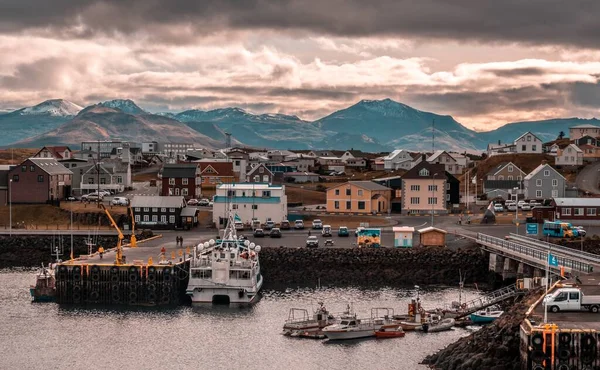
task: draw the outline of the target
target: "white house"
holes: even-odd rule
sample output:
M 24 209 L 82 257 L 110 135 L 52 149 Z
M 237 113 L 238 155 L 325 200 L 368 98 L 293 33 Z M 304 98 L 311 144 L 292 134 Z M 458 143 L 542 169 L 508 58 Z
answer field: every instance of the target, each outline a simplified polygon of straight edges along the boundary
M 384 165 L 384 170 L 396 170 L 398 169 L 409 170 L 417 163 L 414 163 L 412 155 L 407 151 L 403 149 L 396 149 L 387 156 L 383 157 Z
M 526 132 L 526 133 L 522 135 L 514 141 L 515 149 L 516 153 L 528 153 L 541 154 L 543 151 L 543 143 L 537 136 L 530 132 Z
M 565 149 L 559 150 L 555 158 L 555 165 L 566 166 L 578 166 L 583 164 L 584 151 L 574 144 L 569 144 Z
M 498 140 L 497 144 L 495 143 L 489 143 L 487 147 L 486 153 L 488 157 L 494 156 L 497 155 L 514 153 L 515 151 L 515 145 L 513 144 L 502 144 L 500 140 Z
M 577 140 L 585 136 L 590 136 L 594 138 L 600 136 L 600 127 L 595 125 L 587 124 L 584 124 L 575 126 L 569 128 L 569 140 Z
M 460 174 L 464 171 L 464 166 L 462 166 L 448 153 L 442 150 L 439 150 L 434 153 L 428 158 L 427 157 L 427 162 L 433 164 L 442 164 L 445 166 L 445 170 L 451 174 Z
M 213 220 L 217 225 L 222 224 L 227 217 L 227 211 L 229 210 L 240 218 L 243 223 L 250 223 L 252 219 L 256 218 L 263 222 L 270 219 L 277 223 L 287 218 L 287 197 L 285 193 L 285 186 L 281 185 L 242 183 L 237 183 L 233 184 L 223 184 L 216 187 L 216 194 L 213 199 Z

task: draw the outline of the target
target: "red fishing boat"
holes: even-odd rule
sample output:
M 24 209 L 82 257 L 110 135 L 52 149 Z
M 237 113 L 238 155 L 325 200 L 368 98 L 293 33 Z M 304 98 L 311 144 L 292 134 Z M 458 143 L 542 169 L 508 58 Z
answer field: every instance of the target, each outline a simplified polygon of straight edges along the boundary
M 391 338 L 404 337 L 405 333 L 402 328 L 398 325 L 394 324 L 395 325 L 385 325 L 380 328 L 380 329 L 375 331 L 375 334 L 376 338 L 384 339 L 385 338 Z

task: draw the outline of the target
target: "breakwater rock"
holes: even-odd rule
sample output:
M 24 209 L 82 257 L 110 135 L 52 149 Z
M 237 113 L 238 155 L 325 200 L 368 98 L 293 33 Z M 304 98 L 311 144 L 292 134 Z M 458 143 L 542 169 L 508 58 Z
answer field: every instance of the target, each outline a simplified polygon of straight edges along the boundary
M 385 286 L 406 286 L 416 284 L 428 284 L 457 285 L 459 277 L 458 273 L 459 269 L 467 273 L 467 283 L 490 284 L 494 276 L 488 272 L 488 261 L 479 250 L 452 250 L 436 248 L 417 248 L 411 249 L 389 248 L 354 248 L 350 249 L 334 248 L 267 248 L 262 249 L 260 260 L 267 287 L 272 287 L 275 283 L 284 286 L 316 286 L 318 280 L 323 285 L 376 287 Z
M 482 369 L 497 370 L 520 369 L 520 324 L 524 320 L 526 311 L 539 298 L 543 291 L 538 289 L 529 292 L 526 296 L 522 297 L 508 309 L 504 315 L 493 323 L 466 337 L 462 338 L 435 354 L 427 357 L 423 362 L 434 369 L 449 370 L 478 370 Z

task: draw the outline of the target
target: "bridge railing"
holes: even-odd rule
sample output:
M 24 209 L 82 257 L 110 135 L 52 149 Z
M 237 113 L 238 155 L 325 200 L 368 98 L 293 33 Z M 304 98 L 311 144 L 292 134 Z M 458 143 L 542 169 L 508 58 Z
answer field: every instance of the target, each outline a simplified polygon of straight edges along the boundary
M 478 232 L 477 237 L 477 241 L 486 243 L 496 248 L 507 251 L 511 251 L 534 258 L 544 265 L 547 265 L 548 254 L 552 250 L 542 251 L 534 247 L 528 246 L 504 239 L 487 235 Z M 588 263 L 579 260 L 557 256 L 559 266 L 563 266 L 570 269 L 587 273 L 591 273 L 593 270 L 593 266 Z
M 600 256 L 596 254 L 591 253 L 577 250 L 556 244 L 551 243 L 531 238 L 524 236 L 511 233 L 509 238 L 520 241 L 549 250 L 559 251 L 564 254 L 589 262 L 597 264 L 600 264 Z

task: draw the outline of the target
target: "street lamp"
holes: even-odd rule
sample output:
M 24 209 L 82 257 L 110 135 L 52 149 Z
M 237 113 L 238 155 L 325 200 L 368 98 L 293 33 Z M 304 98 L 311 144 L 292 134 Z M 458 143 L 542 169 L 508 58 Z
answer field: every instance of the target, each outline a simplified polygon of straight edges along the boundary
M 431 206 L 432 204 L 431 217 L 431 227 L 435 226 L 434 225 L 434 208 L 435 190 L 435 178 L 438 174 L 439 173 L 435 173 L 432 177 L 432 185 L 431 187 L 432 191 Z
M 12 236 L 12 196 L 11 185 L 13 181 L 12 179 L 9 179 L 9 235 Z
M 513 189 L 515 197 L 515 219 L 516 233 L 518 236 L 518 218 L 517 220 L 518 212 L 518 192 L 519 188 L 517 187 L 513 188 Z

